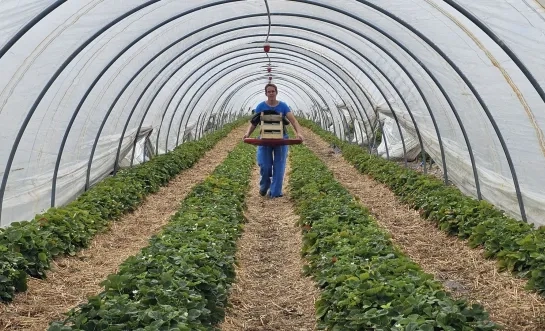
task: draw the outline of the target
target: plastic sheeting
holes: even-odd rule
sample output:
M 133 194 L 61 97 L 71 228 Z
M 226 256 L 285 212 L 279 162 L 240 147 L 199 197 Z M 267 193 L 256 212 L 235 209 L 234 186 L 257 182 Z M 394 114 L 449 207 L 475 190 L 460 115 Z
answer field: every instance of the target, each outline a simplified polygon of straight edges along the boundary
M 401 158 L 399 125 L 409 152 L 413 155 L 421 147 L 416 136 L 420 133 L 425 151 L 442 167 L 441 141 L 449 179 L 468 195 L 477 196 L 476 183 L 463 128 L 472 149 L 482 196 L 515 217 L 522 218 L 513 178 L 515 172 L 528 221 L 545 226 L 545 195 L 541 189 L 545 184 L 545 122 L 544 101 L 518 66 L 484 31 L 443 0 L 300 1 L 268 0 L 272 23 L 268 40 L 273 49 L 266 55 L 261 48 L 269 32 L 266 1 L 174 0 L 139 1 L 97 0 L 65 1 L 30 27 L 45 10 L 58 3 L 48 0 L 1 0 L 0 9 L 0 67 L 0 174 L 4 180 L 0 226 L 26 219 L 50 206 L 56 162 L 59 166 L 54 205 L 62 205 L 85 190 L 88 170 L 91 185 L 113 171 L 116 157 L 122 166 L 130 165 L 135 137 L 149 137 L 136 144 L 135 163 L 143 161 L 144 146 L 162 153 L 244 114 L 264 98 L 263 87 L 268 80 L 264 67 L 271 62 L 273 82 L 279 85 L 279 98 L 287 102 L 299 115 L 315 120 L 325 128 L 366 148 L 373 138 L 378 108 L 391 155 Z M 455 0 L 500 38 L 529 70 L 541 88 L 545 89 L 545 7 L 537 0 Z M 485 112 L 480 101 L 455 69 L 434 49 L 408 28 L 368 5 L 381 7 L 423 34 L 450 59 L 474 87 L 490 114 Z M 381 145 L 378 153 L 385 154 Z

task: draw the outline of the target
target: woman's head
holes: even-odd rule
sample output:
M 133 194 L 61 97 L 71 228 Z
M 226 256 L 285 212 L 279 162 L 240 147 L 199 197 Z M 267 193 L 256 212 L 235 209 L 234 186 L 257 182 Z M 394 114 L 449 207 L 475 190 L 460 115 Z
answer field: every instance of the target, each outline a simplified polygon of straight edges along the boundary
M 265 87 L 265 93 L 268 99 L 268 100 L 272 101 L 276 100 L 277 93 L 278 93 L 276 84 L 268 83 Z

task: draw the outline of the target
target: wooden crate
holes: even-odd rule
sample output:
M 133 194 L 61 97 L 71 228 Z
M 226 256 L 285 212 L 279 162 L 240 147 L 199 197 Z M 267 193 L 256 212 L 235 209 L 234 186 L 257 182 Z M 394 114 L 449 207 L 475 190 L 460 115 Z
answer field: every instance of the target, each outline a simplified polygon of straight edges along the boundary
M 270 139 L 283 139 L 284 134 L 283 130 L 283 126 L 282 115 L 267 115 L 261 114 L 261 138 Z

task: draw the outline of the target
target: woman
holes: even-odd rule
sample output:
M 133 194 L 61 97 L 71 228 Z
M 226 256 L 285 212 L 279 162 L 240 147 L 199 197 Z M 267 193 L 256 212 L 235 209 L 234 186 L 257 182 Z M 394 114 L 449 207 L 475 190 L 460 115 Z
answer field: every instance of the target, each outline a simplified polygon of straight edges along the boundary
M 268 190 L 270 198 L 283 197 L 282 188 L 288 149 L 287 145 L 281 146 L 258 146 L 257 151 L 257 161 L 260 168 L 260 195 L 265 196 Z M 270 83 L 265 86 L 265 93 L 267 100 L 259 104 L 255 110 L 256 116 L 253 117 L 243 138 L 248 138 L 252 133 L 260 122 L 260 113 L 265 112 L 269 113 L 274 112 L 283 116 L 283 118 L 287 118 L 294 128 L 298 139 L 303 140 L 300 126 L 287 104 L 276 99 L 278 91 L 276 85 Z M 289 137 L 284 130 L 285 138 Z

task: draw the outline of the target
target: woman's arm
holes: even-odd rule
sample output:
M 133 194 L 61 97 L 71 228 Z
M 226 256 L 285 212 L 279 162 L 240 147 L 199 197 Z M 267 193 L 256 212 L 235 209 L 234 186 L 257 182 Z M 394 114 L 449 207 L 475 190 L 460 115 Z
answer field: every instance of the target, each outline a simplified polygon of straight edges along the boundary
M 295 131 L 296 131 L 296 135 L 298 139 L 303 140 L 302 131 L 300 125 L 295 117 L 292 112 L 289 112 L 285 115 L 293 126 Z
M 250 137 L 251 133 L 252 134 L 256 127 L 256 125 L 255 125 L 250 122 L 250 123 L 244 136 L 243 139 Z

